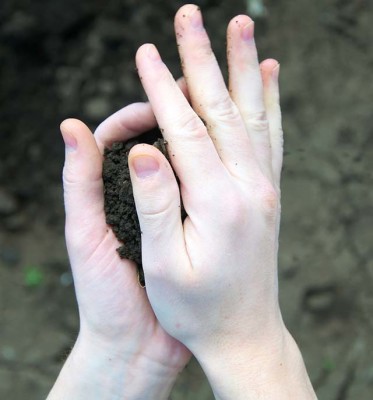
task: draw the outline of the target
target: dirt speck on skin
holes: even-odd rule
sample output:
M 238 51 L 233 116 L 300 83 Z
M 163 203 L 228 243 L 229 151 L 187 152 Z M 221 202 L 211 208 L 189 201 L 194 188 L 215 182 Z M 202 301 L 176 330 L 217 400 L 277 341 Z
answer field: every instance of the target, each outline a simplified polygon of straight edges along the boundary
M 122 244 L 117 250 L 121 258 L 132 260 L 137 263 L 140 284 L 145 286 L 144 272 L 143 274 L 141 251 L 141 231 L 134 198 L 128 163 L 128 158 L 131 148 L 137 144 L 144 143 L 152 144 L 164 154 L 168 160 L 167 143 L 162 137 L 161 131 L 157 128 L 142 135 L 138 138 L 124 142 L 116 142 L 112 144 L 111 148 L 106 148 L 104 153 L 103 174 L 106 223 L 110 225 L 115 235 Z M 184 208 L 181 203 L 181 216 L 184 221 L 186 214 Z

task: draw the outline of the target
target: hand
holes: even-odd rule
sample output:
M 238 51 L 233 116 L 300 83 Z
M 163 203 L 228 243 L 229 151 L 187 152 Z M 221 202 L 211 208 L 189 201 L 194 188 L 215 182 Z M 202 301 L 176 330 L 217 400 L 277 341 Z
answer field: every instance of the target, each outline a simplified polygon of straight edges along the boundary
M 137 65 L 142 82 L 159 125 L 164 133 L 173 167 L 180 181 L 180 190 L 170 165 L 163 155 L 151 146 L 139 145 L 132 148 L 129 160 L 136 204 L 142 232 L 142 253 L 147 293 L 157 317 L 167 332 L 185 344 L 195 355 L 206 372 L 217 398 L 241 399 L 256 398 L 260 395 L 266 398 L 314 398 L 299 351 L 283 323 L 278 301 L 277 268 L 278 239 L 280 216 L 280 177 L 282 161 L 282 135 L 278 85 L 279 64 L 270 58 L 259 65 L 253 35 L 254 25 L 250 18 L 242 15 L 233 19 L 228 26 L 227 39 L 229 74 L 229 91 L 226 86 L 213 53 L 197 6 L 187 5 L 178 10 L 175 20 L 176 37 L 191 103 L 186 100 L 153 45 L 143 45 L 137 53 Z M 182 225 L 180 215 L 180 193 L 188 216 Z
M 139 285 L 135 263 L 128 260 L 121 260 L 116 251 L 120 244 L 105 222 L 102 174 L 102 156 L 104 148 L 116 141 L 125 141 L 155 126 L 155 120 L 149 104 L 139 103 L 125 108 L 110 117 L 100 125 L 94 136 L 82 122 L 75 120 L 65 120 L 60 127 L 66 146 L 66 157 L 63 175 L 66 216 L 66 241 L 73 274 L 80 315 L 80 330 L 77 342 L 49 398 L 56 398 L 93 399 L 111 398 L 116 399 L 153 399 L 167 398 L 178 372 L 184 367 L 190 357 L 189 351 L 180 343 L 165 332 L 158 322 L 151 308 L 145 290 Z

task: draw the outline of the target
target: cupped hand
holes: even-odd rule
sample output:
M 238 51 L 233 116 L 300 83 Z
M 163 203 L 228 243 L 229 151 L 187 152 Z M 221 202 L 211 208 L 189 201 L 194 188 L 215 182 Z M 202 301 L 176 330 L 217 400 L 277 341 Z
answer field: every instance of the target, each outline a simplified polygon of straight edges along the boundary
M 239 351 L 243 343 L 249 343 L 253 348 L 259 343 L 282 340 L 284 329 L 278 304 L 277 269 L 278 236 L 280 216 L 280 192 L 279 187 L 282 158 L 282 135 L 278 85 L 279 63 L 271 59 L 259 64 L 253 35 L 254 25 L 249 17 L 241 15 L 230 21 L 227 33 L 227 48 L 229 71 L 229 89 L 225 84 L 202 22 L 201 12 L 197 6 L 188 5 L 180 9 L 175 18 L 176 37 L 191 103 L 186 100 L 154 46 L 149 44 L 140 47 L 137 56 L 137 66 L 145 90 L 168 145 L 172 166 L 180 181 L 180 189 L 168 161 L 155 149 L 146 145 L 138 145 L 130 151 L 131 174 L 142 233 L 143 263 L 148 296 L 159 321 L 170 334 L 188 346 L 197 357 L 209 352 Z M 180 194 L 188 216 L 183 224 L 180 217 Z
M 99 349 L 127 362 L 132 373 L 146 376 L 154 370 L 156 374 L 175 375 L 184 367 L 190 357 L 189 351 L 180 343 L 166 333 L 157 320 L 149 303 L 146 292 L 139 284 L 136 267 L 132 261 L 120 259 L 116 250 L 120 245 L 105 221 L 102 174 L 103 150 L 115 141 L 124 141 L 154 127 L 155 119 L 149 104 L 137 103 L 123 109 L 110 117 L 99 126 L 94 136 L 82 122 L 72 119 L 62 122 L 61 129 L 66 146 L 66 156 L 63 176 L 66 217 L 66 241 L 73 274 L 80 315 L 80 330 L 78 343 L 87 348 Z

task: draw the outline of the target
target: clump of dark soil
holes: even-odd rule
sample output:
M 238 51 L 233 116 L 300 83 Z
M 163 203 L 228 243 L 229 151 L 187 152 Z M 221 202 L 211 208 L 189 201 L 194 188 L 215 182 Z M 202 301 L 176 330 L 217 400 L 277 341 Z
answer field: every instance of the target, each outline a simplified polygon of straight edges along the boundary
M 154 129 L 137 138 L 126 142 L 116 142 L 112 144 L 111 148 L 106 148 L 104 154 L 103 172 L 104 192 L 106 221 L 111 227 L 116 236 L 122 244 L 117 250 L 121 258 L 129 259 L 137 263 L 140 283 L 145 285 L 141 254 L 141 232 L 134 199 L 133 192 L 128 163 L 128 156 L 131 148 L 140 143 L 145 143 L 152 144 L 162 152 L 169 161 L 166 143 L 158 129 Z M 181 212 L 183 221 L 187 215 L 181 204 Z

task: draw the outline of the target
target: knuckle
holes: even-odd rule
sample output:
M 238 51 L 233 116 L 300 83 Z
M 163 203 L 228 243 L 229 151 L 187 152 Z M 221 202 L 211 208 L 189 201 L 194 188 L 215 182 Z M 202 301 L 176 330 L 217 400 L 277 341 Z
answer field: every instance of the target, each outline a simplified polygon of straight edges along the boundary
M 63 166 L 62 178 L 63 186 L 65 190 L 68 188 L 76 186 L 78 183 L 76 177 L 76 176 L 72 170 L 69 166 L 65 164 L 64 168 Z
M 166 191 L 162 191 L 159 193 L 155 193 L 155 191 L 152 191 L 147 194 L 143 194 L 140 199 L 136 202 L 136 207 L 138 211 L 139 215 L 144 222 L 151 225 L 158 224 L 162 225 L 169 217 L 175 213 L 175 210 L 179 208 L 176 203 L 179 196 L 177 192 L 170 188 Z
M 212 119 L 216 119 L 220 121 L 229 123 L 236 122 L 240 122 L 241 118 L 239 111 L 237 107 L 234 103 L 229 96 L 221 97 L 217 96 L 217 98 L 209 103 L 207 107 L 212 117 Z
M 167 206 L 160 209 L 142 208 L 139 214 L 139 222 L 141 233 L 146 235 L 147 237 L 151 237 L 153 241 L 158 241 L 164 235 L 165 227 L 165 221 L 170 220 L 170 210 Z
M 149 223 L 153 220 L 158 220 L 161 218 L 166 218 L 170 208 L 169 204 L 163 204 L 160 206 L 156 207 L 155 205 L 151 204 L 146 204 L 148 205 L 143 205 L 139 207 L 139 211 L 143 219 L 148 221 Z
M 269 124 L 265 110 L 252 113 L 248 112 L 243 112 L 243 116 L 250 129 L 256 131 L 268 131 L 269 127 Z
M 179 122 L 179 127 L 182 132 L 186 132 L 188 137 L 198 139 L 205 138 L 207 134 L 206 128 L 201 120 L 197 115 L 193 114 L 192 115 L 188 114 L 188 115 L 183 116 Z
M 264 214 L 264 216 L 270 220 L 275 220 L 278 214 L 280 202 L 278 193 L 271 183 L 265 180 L 260 186 L 258 196 L 259 208 Z

